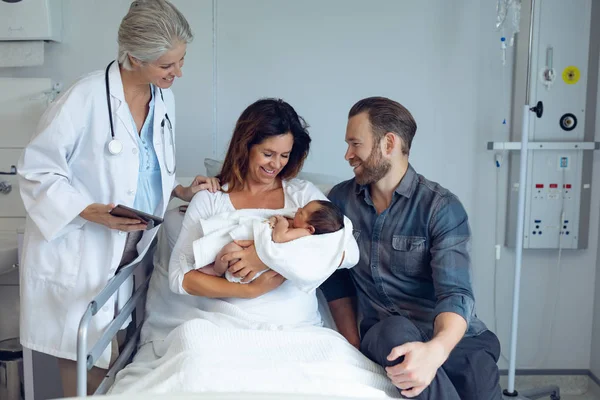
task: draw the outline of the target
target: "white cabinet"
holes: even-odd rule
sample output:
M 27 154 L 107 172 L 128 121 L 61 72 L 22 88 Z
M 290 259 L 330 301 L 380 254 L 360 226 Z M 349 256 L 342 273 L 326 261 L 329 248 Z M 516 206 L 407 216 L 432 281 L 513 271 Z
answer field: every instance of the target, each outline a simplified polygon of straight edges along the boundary
M 0 41 L 42 40 L 61 41 L 62 19 L 62 0 L 0 0 Z
M 0 120 L 2 124 L 0 131 L 0 230 L 3 230 L 6 222 L 3 218 L 23 218 L 26 214 L 20 195 L 16 175 L 10 174 L 12 167 L 17 165 L 22 152 L 34 134 L 41 117 L 47 107 L 48 94 L 52 89 L 51 80 L 47 78 L 0 78 Z
M 2 129 L 0 129 L 0 148 L 21 148 L 25 147 L 34 133 L 41 116 L 47 107 L 48 93 L 50 93 L 52 86 L 51 80 L 47 78 L 0 78 L 0 121 L 2 121 Z M 4 169 L 5 165 L 0 165 L 0 172 Z M 2 163 L 3 158 L 0 158 L 0 163 Z
M 8 175 L 0 174 L 0 217 L 18 218 L 26 215 L 23 203 L 20 194 L 16 175 Z M 16 166 L 23 150 L 24 149 L 6 149 L 0 148 L 0 173 L 10 172 L 11 166 Z M 0 229 L 2 229 L 2 221 L 0 221 Z

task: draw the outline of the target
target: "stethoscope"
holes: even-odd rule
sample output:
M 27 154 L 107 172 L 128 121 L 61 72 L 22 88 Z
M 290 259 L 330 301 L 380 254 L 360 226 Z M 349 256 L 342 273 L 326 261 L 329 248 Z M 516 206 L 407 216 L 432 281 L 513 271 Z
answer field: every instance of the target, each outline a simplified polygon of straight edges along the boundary
M 164 145 L 163 148 L 163 154 L 165 162 L 165 169 L 169 175 L 174 175 L 176 171 L 174 135 L 171 122 L 168 115 L 165 110 L 165 114 L 161 123 L 161 131 Z M 115 136 L 114 126 L 113 122 L 110 91 L 109 86 L 109 70 L 114 61 L 113 59 L 108 65 L 105 72 L 105 79 L 106 93 L 111 134 L 111 139 L 108 144 L 108 150 L 111 155 L 119 155 L 123 149 L 123 145 Z M 172 150 L 172 169 L 169 165 L 167 154 L 165 135 L 165 124 L 167 125 L 170 132 L 170 143 Z M 159 88 L 161 99 L 164 103 L 164 99 L 162 89 Z

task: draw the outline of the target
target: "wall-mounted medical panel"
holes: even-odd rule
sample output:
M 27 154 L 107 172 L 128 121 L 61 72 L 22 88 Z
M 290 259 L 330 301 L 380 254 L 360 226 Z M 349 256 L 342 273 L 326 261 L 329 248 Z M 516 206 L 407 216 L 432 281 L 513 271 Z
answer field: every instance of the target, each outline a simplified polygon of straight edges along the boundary
M 562 0 L 537 0 L 534 28 L 531 76 L 531 99 L 533 104 L 542 101 L 544 113 L 541 118 L 531 118 L 531 141 L 583 141 L 584 137 L 588 75 L 598 73 L 589 69 L 589 62 L 591 11 L 591 0 L 566 1 Z M 592 90 L 597 90 L 595 86 Z
M 524 249 L 579 249 L 587 247 L 589 226 L 588 219 L 591 195 L 593 150 L 582 150 L 566 144 L 594 141 L 595 130 L 598 72 L 598 44 L 600 29 L 591 25 L 592 15 L 600 14 L 600 4 L 595 4 L 592 9 L 592 0 L 565 1 L 561 0 L 535 1 L 530 75 L 528 80 L 530 93 L 529 104 L 544 110 L 540 114 L 530 113 L 529 136 L 530 143 L 543 142 L 552 144 L 552 150 L 532 147 L 529 153 L 525 211 Z M 512 141 L 521 141 L 522 104 L 526 104 L 525 94 L 526 80 L 518 76 L 527 76 L 528 35 L 523 33 L 517 42 L 517 59 L 515 69 L 515 77 Z M 510 156 L 510 183 L 509 206 L 506 237 L 506 246 L 515 246 L 516 235 L 519 177 L 519 151 Z M 521 32 L 529 32 L 529 15 L 522 15 Z M 527 8 L 528 1 L 523 3 L 523 11 Z

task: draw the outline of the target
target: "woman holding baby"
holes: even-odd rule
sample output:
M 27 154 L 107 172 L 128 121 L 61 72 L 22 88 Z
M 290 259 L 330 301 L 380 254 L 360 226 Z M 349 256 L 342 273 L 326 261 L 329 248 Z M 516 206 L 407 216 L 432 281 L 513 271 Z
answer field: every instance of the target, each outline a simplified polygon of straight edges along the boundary
M 248 106 L 238 119 L 219 177 L 222 189 L 216 192 L 202 191 L 196 194 L 183 214 L 176 208 L 167 213 L 160 233 L 146 305 L 146 313 L 138 351 L 132 363 L 117 375 L 111 394 L 145 391 L 169 392 L 174 389 L 193 392 L 222 390 L 245 391 L 298 390 L 337 393 L 341 385 L 353 393 L 359 390 L 397 392 L 383 372 L 334 330 L 324 328 L 315 289 L 320 283 L 307 287 L 302 285 L 303 274 L 295 275 L 283 267 L 292 267 L 293 271 L 307 272 L 318 281 L 327 279 L 324 267 L 350 268 L 358 261 L 358 248 L 352 234 L 351 222 L 344 216 L 344 228 L 327 235 L 318 227 L 309 235 L 289 234 L 293 229 L 306 229 L 305 222 L 313 221 L 318 207 L 328 208 L 314 201 L 327 201 L 325 195 L 312 183 L 296 178 L 308 154 L 311 141 L 304 122 L 289 104 L 281 100 L 263 99 Z M 283 209 L 296 209 L 294 219 L 289 223 L 282 242 L 268 236 L 253 235 L 255 241 L 223 246 L 214 263 L 224 262 L 230 273 L 249 282 L 244 284 L 218 275 L 206 273 L 204 261 L 211 259 L 225 240 L 210 250 L 211 257 L 196 257 L 199 243 L 205 243 L 213 227 L 208 220 L 232 214 L 239 215 L 257 213 L 279 215 Z M 285 248 L 278 257 L 262 258 L 266 238 Z M 305 241 L 334 241 L 338 244 L 317 251 Z M 306 246 L 290 255 L 289 249 L 294 243 Z M 268 224 L 262 219 L 255 225 L 268 232 Z M 329 382 L 327 389 L 317 382 Z M 319 364 L 321 369 L 313 367 L 313 362 Z M 289 278 L 284 279 L 275 269 Z
M 248 106 L 238 119 L 219 178 L 223 190 L 213 193 L 204 191 L 197 194 L 187 209 L 180 233 L 169 264 L 169 281 L 171 290 L 179 294 L 220 299 L 241 308 L 255 318 L 275 324 L 304 324 L 319 325 L 321 321 L 317 308 L 317 299 L 315 293 L 304 293 L 273 270 L 265 272 L 248 284 L 235 283 L 221 277 L 204 273 L 194 265 L 192 243 L 203 236 L 201 221 L 218 214 L 246 209 L 267 209 L 300 208 L 314 200 L 326 200 L 324 194 L 310 182 L 296 179 L 308 154 L 311 140 L 303 120 L 289 104 L 281 100 L 263 99 Z M 269 268 L 258 258 L 253 242 L 239 242 L 224 247 L 214 263 L 229 263 L 229 271 L 248 282 L 256 275 Z

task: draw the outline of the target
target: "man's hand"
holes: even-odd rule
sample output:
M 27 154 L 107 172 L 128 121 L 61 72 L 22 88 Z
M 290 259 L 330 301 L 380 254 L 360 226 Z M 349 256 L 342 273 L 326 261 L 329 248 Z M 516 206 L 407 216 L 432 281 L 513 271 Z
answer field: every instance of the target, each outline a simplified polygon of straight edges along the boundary
M 242 250 L 228 253 L 221 257 L 221 261 L 229 263 L 231 261 L 235 261 L 230 264 L 228 271 L 235 276 L 241 278 L 243 282 L 248 282 L 253 279 L 257 273 L 269 268 L 260 259 L 257 254 L 253 241 L 249 240 L 244 241 L 235 241 L 234 243 L 244 248 Z
M 218 179 L 213 177 L 211 178 L 199 175 L 197 175 L 191 185 L 187 187 L 183 187 L 182 185 L 178 185 L 173 191 L 174 196 L 186 202 L 190 202 L 196 193 L 202 190 L 207 190 L 214 193 L 220 189 L 220 184 Z
M 111 229 L 119 230 L 124 232 L 128 232 L 144 230 L 147 228 L 147 224 L 141 222 L 140 220 L 114 216 L 110 214 L 115 205 L 111 204 L 106 205 L 104 204 L 94 203 L 85 208 L 79 215 L 86 220 L 92 222 L 103 225 Z
M 386 367 L 386 371 L 393 384 L 400 389 L 403 396 L 411 398 L 417 396 L 430 385 L 438 370 L 447 359 L 446 351 L 438 342 L 410 342 L 394 348 L 387 357 L 388 361 L 393 361 L 404 355 L 403 363 L 390 367 Z

